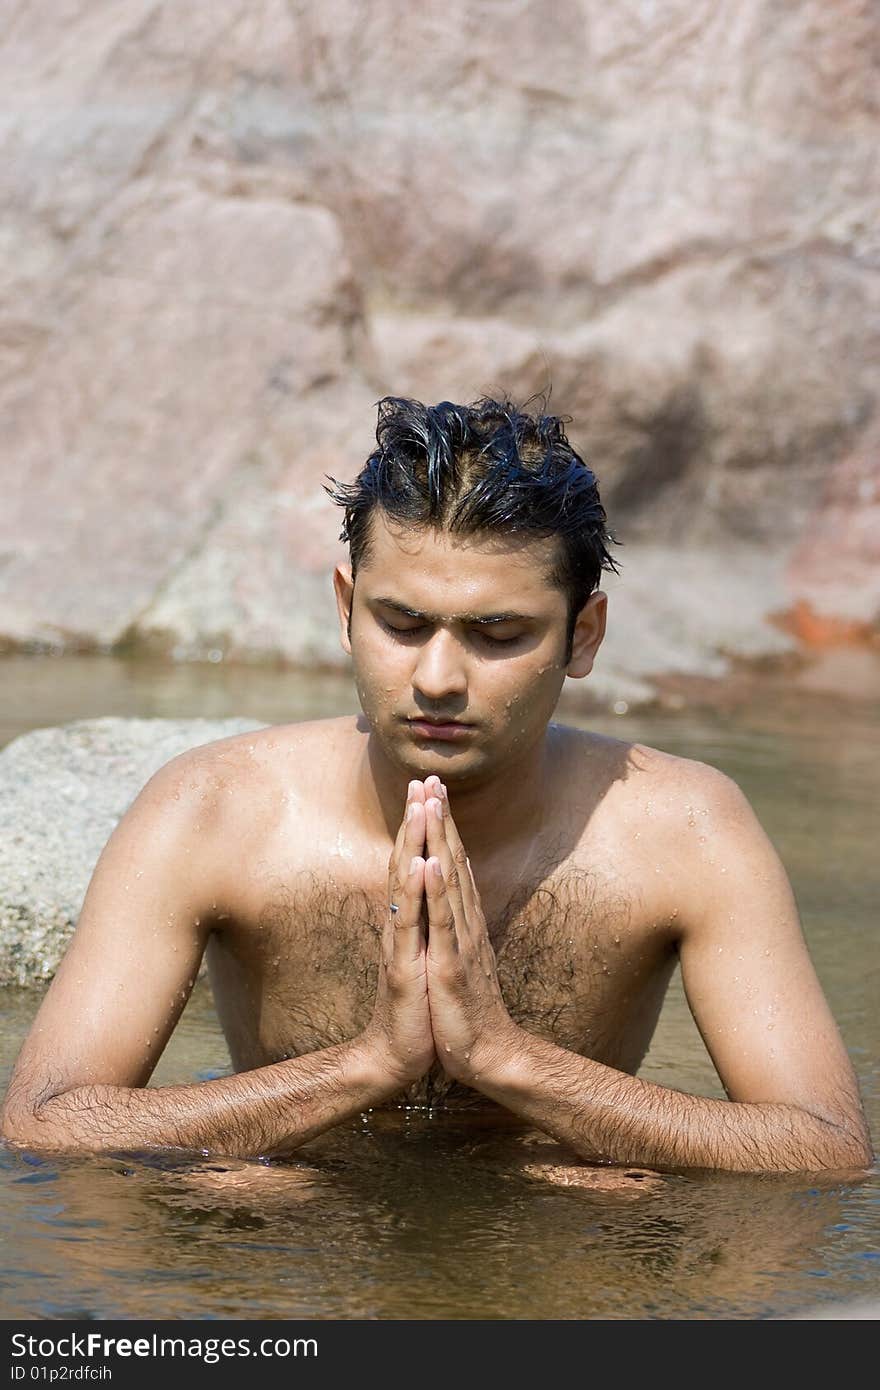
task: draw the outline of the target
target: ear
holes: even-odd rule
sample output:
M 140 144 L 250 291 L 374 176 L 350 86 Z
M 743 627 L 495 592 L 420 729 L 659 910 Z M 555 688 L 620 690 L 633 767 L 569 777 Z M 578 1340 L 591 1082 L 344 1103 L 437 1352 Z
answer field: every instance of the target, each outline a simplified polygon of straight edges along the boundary
M 572 645 L 572 656 L 565 673 L 572 678 L 582 678 L 588 675 L 592 669 L 595 657 L 605 634 L 607 611 L 607 596 L 602 590 L 597 590 L 589 598 L 578 614 L 574 631 Z
M 351 656 L 351 646 L 349 633 L 354 587 L 354 582 L 350 564 L 344 563 L 336 566 L 333 577 L 333 582 L 337 605 L 340 627 L 340 638 L 343 649 L 347 654 Z

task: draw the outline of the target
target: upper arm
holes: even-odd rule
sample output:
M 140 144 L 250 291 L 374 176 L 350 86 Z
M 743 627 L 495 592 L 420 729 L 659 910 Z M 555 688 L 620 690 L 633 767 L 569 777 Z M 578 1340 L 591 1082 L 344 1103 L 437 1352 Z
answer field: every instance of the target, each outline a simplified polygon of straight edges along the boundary
M 166 763 L 144 786 L 105 844 L 89 882 L 76 929 L 20 1052 L 7 1097 L 7 1109 L 31 1110 L 42 1100 L 84 1084 L 146 1085 L 183 1008 L 197 975 L 217 891 L 208 860 L 216 826 L 210 774 L 200 750 L 190 750 Z
M 683 985 L 695 1020 L 730 1100 L 745 1102 L 776 1102 L 795 1105 L 864 1137 L 865 1128 L 855 1075 L 806 946 L 792 888 L 779 856 L 737 784 L 715 768 L 696 763 L 687 801 L 700 810 L 677 829 L 678 862 L 684 890 L 680 952 Z

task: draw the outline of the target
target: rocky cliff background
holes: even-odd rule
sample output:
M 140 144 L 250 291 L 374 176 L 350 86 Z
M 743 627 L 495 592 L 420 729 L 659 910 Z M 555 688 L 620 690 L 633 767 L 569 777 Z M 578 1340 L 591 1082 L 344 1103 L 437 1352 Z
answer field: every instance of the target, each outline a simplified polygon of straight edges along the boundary
M 499 388 L 523 398 L 552 385 L 551 408 L 572 417 L 568 435 L 594 466 L 620 548 L 621 577 L 610 580 L 609 633 L 596 677 L 638 697 L 665 671 L 722 677 L 736 658 L 802 658 L 821 643 L 877 644 L 880 590 L 880 12 L 874 0 L 618 0 L 425 0 L 321 0 L 58 0 L 50 6 L 8 0 L 0 25 L 0 472 L 0 644 L 4 650 L 163 650 L 178 657 L 341 665 L 330 583 L 341 517 L 321 489 L 327 475 L 351 478 L 372 445 L 377 398 L 386 393 L 466 400 Z

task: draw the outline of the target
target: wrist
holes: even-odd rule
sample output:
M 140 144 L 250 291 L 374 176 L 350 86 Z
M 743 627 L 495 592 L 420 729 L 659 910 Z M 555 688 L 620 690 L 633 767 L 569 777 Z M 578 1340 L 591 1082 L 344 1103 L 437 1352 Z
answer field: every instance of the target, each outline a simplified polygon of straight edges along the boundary
M 368 1028 L 352 1042 L 352 1062 L 363 1085 L 380 1101 L 390 1098 L 418 1078 L 393 1052 L 383 1037 Z
M 513 1084 L 513 1080 L 521 1071 L 530 1035 L 510 1018 L 506 1026 L 489 1030 L 472 1047 L 469 1059 L 472 1075 L 469 1083 L 481 1090 Z

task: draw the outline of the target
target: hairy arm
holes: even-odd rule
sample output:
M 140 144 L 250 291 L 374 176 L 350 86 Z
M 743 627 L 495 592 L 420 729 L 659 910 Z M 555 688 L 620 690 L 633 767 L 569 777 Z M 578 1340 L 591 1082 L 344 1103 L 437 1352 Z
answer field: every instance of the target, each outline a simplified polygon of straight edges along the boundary
M 403 1083 L 370 1038 L 362 1037 L 304 1056 L 225 1078 L 183 1085 L 148 1087 L 148 1081 L 191 993 L 211 926 L 223 904 L 222 834 L 223 798 L 215 796 L 215 773 L 199 749 L 169 761 L 145 786 L 107 841 L 90 881 L 76 931 L 21 1049 L 3 1105 L 2 1134 L 7 1141 L 36 1149 L 82 1151 L 167 1146 L 245 1156 L 282 1154 L 400 1090 Z
M 740 789 L 721 772 L 701 764 L 689 764 L 689 781 L 677 803 L 700 800 L 706 812 L 703 838 L 675 822 L 666 831 L 681 904 L 680 960 L 688 1003 L 729 1099 L 720 1100 L 684 1093 L 628 1075 L 540 1039 L 513 1024 L 493 1027 L 476 1040 L 460 1078 L 586 1157 L 664 1169 L 696 1168 L 754 1171 L 862 1170 L 872 1162 L 871 1146 L 854 1072 L 805 946 L 792 891 L 781 862 Z
M 778 1102 L 730 1102 L 695 1096 L 643 1081 L 529 1036 L 522 1039 L 503 1062 L 489 1067 L 475 1084 L 487 1095 L 563 1142 L 588 1161 L 608 1161 L 672 1171 L 692 1168 L 752 1172 L 862 1171 L 872 1162 L 869 1143 L 860 1126 L 840 1122 L 797 1105 Z

